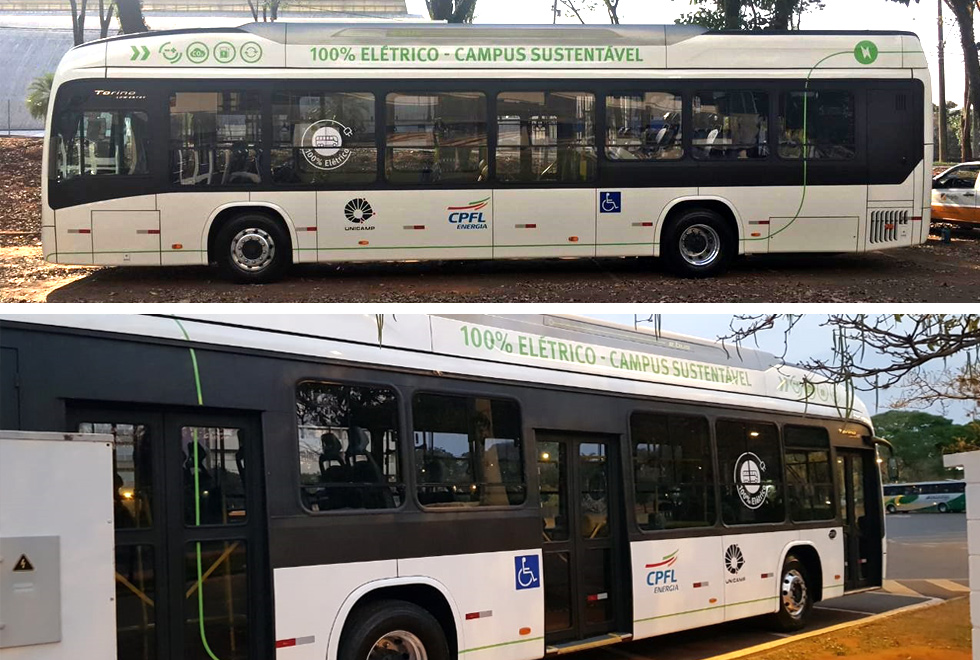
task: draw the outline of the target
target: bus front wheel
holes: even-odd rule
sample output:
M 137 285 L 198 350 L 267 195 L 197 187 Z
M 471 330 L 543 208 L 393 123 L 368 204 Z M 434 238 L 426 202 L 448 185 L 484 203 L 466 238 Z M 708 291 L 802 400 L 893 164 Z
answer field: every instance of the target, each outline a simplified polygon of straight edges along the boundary
M 730 227 L 718 213 L 706 208 L 696 208 L 684 212 L 667 226 L 663 236 L 662 253 L 666 258 L 671 269 L 679 275 L 687 277 L 707 277 L 717 275 L 724 271 L 734 255 L 736 244 Z
M 937 508 L 940 514 L 941 513 L 948 513 L 949 509 L 948 505 L 945 503 L 940 503 Z
M 352 622 L 342 638 L 338 660 L 449 660 L 449 650 L 445 635 L 439 623 L 431 613 L 410 602 L 398 600 L 380 600 L 362 607 L 355 611 Z
M 290 261 L 291 255 L 288 235 L 280 224 L 265 215 L 254 213 L 245 213 L 234 218 L 221 228 L 216 238 L 215 249 L 218 263 L 224 273 L 234 280 L 245 283 L 263 283 L 272 281 L 279 277 Z
M 891 503 L 889 503 L 886 507 L 886 513 L 891 514 L 892 514 L 896 513 L 897 509 L 895 505 Z
M 779 608 L 774 617 L 774 626 L 781 631 L 797 631 L 806 625 L 813 603 L 813 595 L 809 585 L 807 571 L 802 562 L 792 555 L 788 555 L 784 563 L 781 576 L 779 603 Z

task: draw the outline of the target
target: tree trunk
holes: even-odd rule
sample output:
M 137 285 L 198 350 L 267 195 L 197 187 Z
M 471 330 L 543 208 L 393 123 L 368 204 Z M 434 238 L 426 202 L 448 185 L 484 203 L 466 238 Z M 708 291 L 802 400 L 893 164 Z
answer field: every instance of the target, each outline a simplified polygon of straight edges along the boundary
M 790 21 L 792 16 L 793 6 L 792 0 L 775 0 L 773 18 L 769 27 L 770 30 L 789 30 L 791 26 Z
M 449 19 L 449 23 L 472 23 L 475 10 L 476 0 L 457 0 L 455 8 Z
M 270 9 L 270 18 L 271 22 L 275 22 L 278 18 L 278 13 L 280 2 L 280 0 L 273 0 L 269 3 Z
M 619 0 L 604 0 L 604 2 L 608 12 L 611 24 L 619 25 L 620 21 L 618 15 L 618 8 Z
M 959 28 L 962 48 L 964 57 L 967 86 L 964 102 L 964 127 L 963 144 L 964 160 L 972 160 L 972 145 L 966 134 L 970 131 L 971 123 L 968 117 L 970 103 L 975 111 L 980 108 L 980 60 L 977 49 L 973 21 L 973 14 L 974 0 L 947 0 L 947 4 L 952 10 L 956 18 Z
M 971 86 L 969 77 L 965 81 L 964 103 L 961 115 L 961 161 L 973 161 L 972 138 L 972 113 L 970 108 Z
M 144 19 L 141 0 L 116 0 L 117 14 L 121 30 L 125 34 L 145 32 L 149 31 Z
M 725 29 L 732 30 L 737 30 L 741 28 L 741 12 L 742 0 L 722 0 L 724 13 Z
M 72 15 L 73 37 L 75 46 L 81 45 L 84 41 L 84 28 L 87 0 L 81 0 L 80 8 L 75 0 L 70 0 L 70 4 Z
M 252 14 L 254 22 L 258 22 L 258 11 L 257 7 L 253 1 L 254 0 L 247 0 L 251 14 Z
M 111 1 L 108 7 L 108 11 L 105 11 L 105 0 L 99 0 L 100 30 L 100 38 L 104 39 L 108 37 L 108 33 L 113 14 L 115 8 Z

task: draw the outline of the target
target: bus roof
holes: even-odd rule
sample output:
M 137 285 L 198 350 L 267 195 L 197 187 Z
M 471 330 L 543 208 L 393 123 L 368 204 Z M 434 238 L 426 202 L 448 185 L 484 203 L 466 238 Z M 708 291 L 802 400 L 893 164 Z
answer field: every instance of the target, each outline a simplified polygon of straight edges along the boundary
M 123 35 L 81 45 L 68 53 L 59 70 L 100 67 L 178 70 L 177 76 L 192 76 L 195 69 L 213 74 L 215 69 L 328 69 L 333 71 L 378 69 L 387 76 L 393 68 L 432 70 L 479 69 L 645 70 L 658 69 L 802 69 L 802 76 L 812 69 L 921 68 L 928 67 L 919 41 L 913 33 L 896 31 L 797 31 L 776 33 L 713 31 L 691 25 L 592 25 L 570 26 L 526 25 L 453 25 L 437 23 L 373 23 L 279 22 L 247 24 L 237 28 L 187 29 Z
M 289 315 L 193 314 L 176 317 L 107 315 L 63 316 L 33 315 L 29 318 L 3 314 L 0 318 L 30 323 L 200 343 L 429 371 L 666 398 L 751 407 L 828 417 L 853 418 L 871 426 L 865 405 L 842 389 L 816 382 L 814 377 L 764 351 L 723 346 L 711 341 L 675 333 L 625 327 L 621 325 L 574 316 L 542 315 Z

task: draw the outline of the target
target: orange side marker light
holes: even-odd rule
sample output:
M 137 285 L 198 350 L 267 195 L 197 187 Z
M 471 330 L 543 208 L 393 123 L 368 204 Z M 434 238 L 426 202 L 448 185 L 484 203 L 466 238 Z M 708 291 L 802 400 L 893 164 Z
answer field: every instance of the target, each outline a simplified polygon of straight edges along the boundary
M 183 245 L 179 243 L 174 243 L 176 244 L 172 244 L 172 249 L 177 250 L 179 250 L 183 248 Z
M 369 245 L 369 241 L 365 240 L 360 240 L 358 243 L 359 245 L 364 246 Z
M 519 629 L 519 633 L 521 636 L 525 636 L 530 634 L 531 632 L 531 628 L 529 627 L 523 627 Z
M 717 598 L 710 598 L 709 601 L 710 604 L 713 604 L 717 602 Z
M 577 242 L 579 241 L 579 237 L 576 236 L 572 236 L 568 238 L 569 242 Z

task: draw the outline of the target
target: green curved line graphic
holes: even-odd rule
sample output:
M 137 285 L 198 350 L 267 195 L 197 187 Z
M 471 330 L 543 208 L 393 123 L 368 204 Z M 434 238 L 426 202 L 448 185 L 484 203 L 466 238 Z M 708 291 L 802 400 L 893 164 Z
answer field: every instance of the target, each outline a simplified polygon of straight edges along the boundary
M 195 542 L 196 550 L 197 594 L 199 622 L 199 634 L 204 648 L 211 660 L 220 660 L 213 652 L 208 643 L 204 626 L 203 577 L 202 565 L 201 542 Z M 198 434 L 196 426 L 192 431 L 194 444 L 193 449 L 194 470 L 195 514 L 195 526 L 200 526 L 200 507 L 201 495 L 199 479 L 199 461 Z M 189 348 L 195 384 L 198 405 L 203 405 L 203 397 L 198 364 L 194 348 Z M 182 323 L 178 319 L 174 319 L 183 335 L 185 340 L 191 340 Z
M 795 214 L 787 224 L 774 232 L 770 231 L 769 235 L 762 237 L 746 237 L 741 240 L 748 241 L 755 241 L 768 240 L 789 228 L 800 216 L 805 200 L 807 189 L 807 173 L 808 169 L 807 144 L 807 131 L 808 91 L 812 73 L 822 64 L 829 59 L 842 55 L 855 55 L 854 49 L 829 54 L 818 61 L 808 72 L 804 84 L 803 107 L 803 131 L 802 136 L 803 156 L 802 160 L 803 168 L 803 177 L 801 199 Z M 876 57 L 885 54 L 925 54 L 921 51 L 908 51 L 902 50 L 878 51 Z

